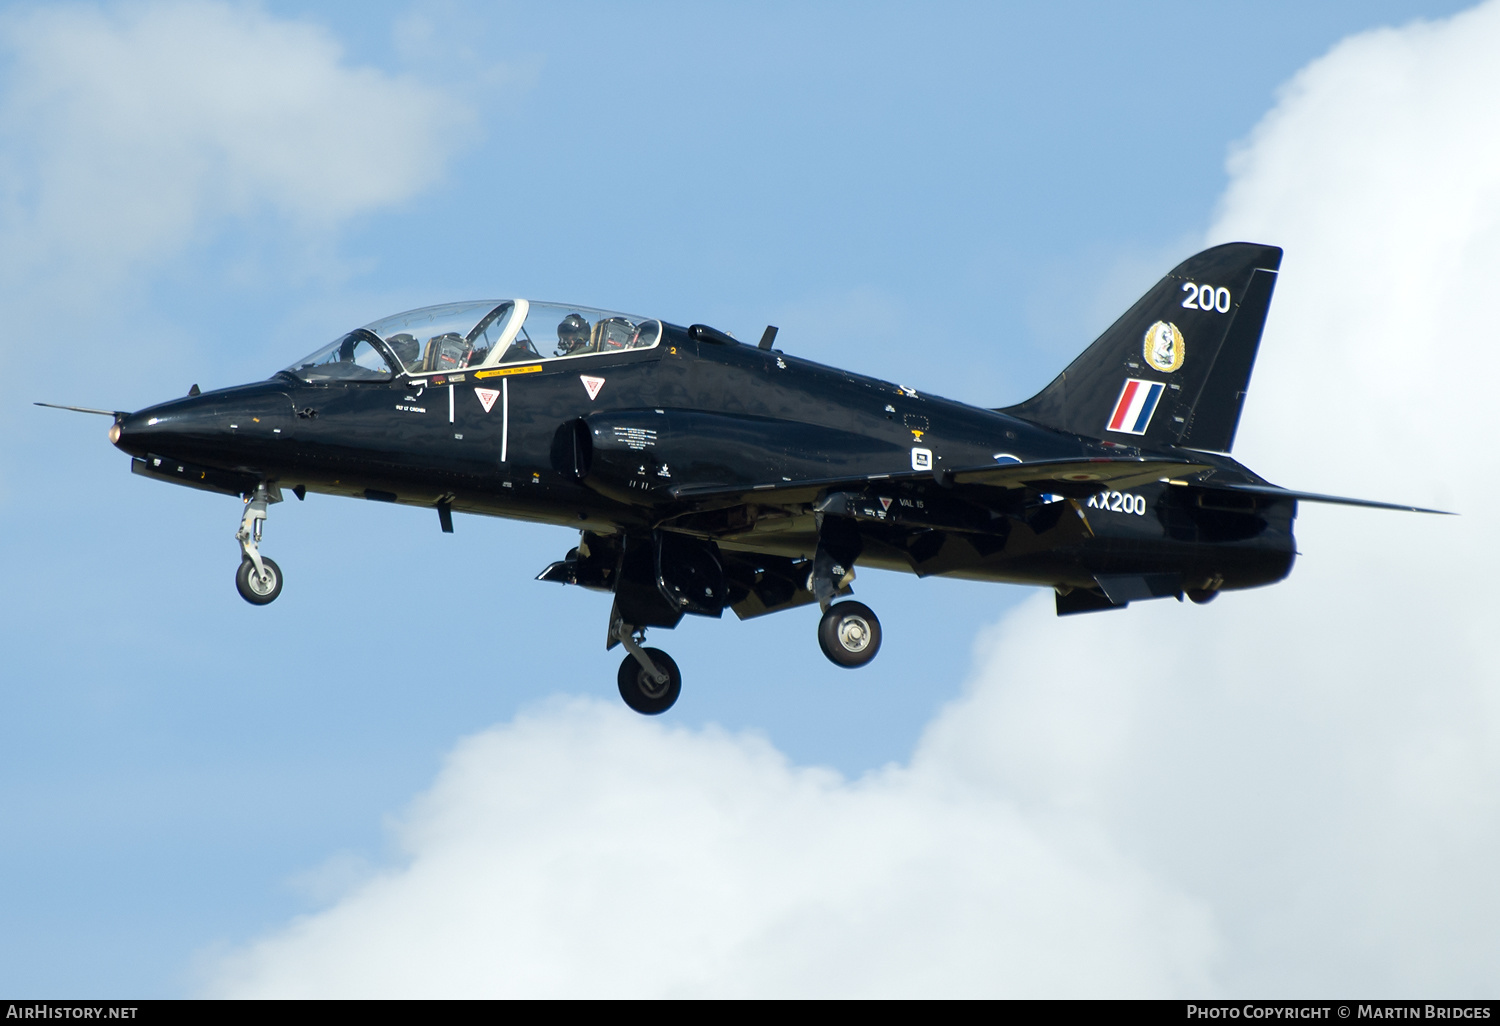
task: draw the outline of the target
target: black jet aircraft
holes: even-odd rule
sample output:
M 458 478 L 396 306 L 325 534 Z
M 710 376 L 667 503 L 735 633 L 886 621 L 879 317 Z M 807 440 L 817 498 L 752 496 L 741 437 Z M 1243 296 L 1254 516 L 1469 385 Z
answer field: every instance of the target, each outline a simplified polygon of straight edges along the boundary
M 978 408 L 784 354 L 770 326 L 756 347 L 701 323 L 684 327 L 647 317 L 521 299 L 458 303 L 400 313 L 355 329 L 262 382 L 189 395 L 135 412 L 111 411 L 109 436 L 143 476 L 242 497 L 238 591 L 251 604 L 269 604 L 283 591 L 282 569 L 259 550 L 267 510 L 289 491 L 302 500 L 307 491 L 434 508 L 443 531 L 452 532 L 454 512 L 510 517 L 576 528 L 578 543 L 537 578 L 610 593 L 606 648 L 626 647 L 617 685 L 628 706 L 645 714 L 663 713 L 678 697 L 682 676 L 667 653 L 643 646 L 646 628 L 674 628 L 685 614 L 749 618 L 814 603 L 823 611 L 816 635 L 824 654 L 838 666 L 859 667 L 874 658 L 883 637 L 876 615 L 848 596 L 856 566 L 1053 588 L 1059 616 L 1122 608 L 1132 602 L 1169 596 L 1205 604 L 1221 592 L 1270 584 L 1289 575 L 1295 554 L 1292 526 L 1299 499 L 1408 510 L 1412 507 L 1299 492 L 1273 486 L 1229 456 L 1277 276 L 1281 249 L 1237 242 L 1205 250 L 1177 266 L 1033 399 L 1001 409 Z

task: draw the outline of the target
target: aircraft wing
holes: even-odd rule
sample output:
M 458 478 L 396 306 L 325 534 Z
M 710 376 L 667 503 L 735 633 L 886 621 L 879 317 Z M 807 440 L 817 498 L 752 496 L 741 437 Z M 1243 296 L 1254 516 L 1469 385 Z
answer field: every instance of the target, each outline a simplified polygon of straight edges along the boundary
M 1008 489 L 1029 489 L 1041 492 L 1079 492 L 1080 488 L 1093 489 L 1106 486 L 1120 489 L 1214 469 L 1211 464 L 1182 460 L 1134 457 L 1043 460 L 1021 463 L 993 464 L 949 470 L 921 471 L 763 483 L 750 486 L 694 485 L 673 487 L 668 493 L 675 499 L 715 502 L 746 502 L 761 496 L 779 502 L 810 501 L 825 490 L 841 488 L 864 489 L 886 483 L 932 481 L 943 486 L 961 485 Z

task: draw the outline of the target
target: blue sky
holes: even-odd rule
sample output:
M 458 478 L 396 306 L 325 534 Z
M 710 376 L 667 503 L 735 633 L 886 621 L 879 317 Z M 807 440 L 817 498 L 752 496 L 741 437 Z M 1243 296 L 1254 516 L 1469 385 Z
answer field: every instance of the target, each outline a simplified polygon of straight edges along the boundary
M 409 306 L 521 294 L 715 324 L 750 339 L 775 322 L 783 349 L 983 406 L 1028 397 L 1159 275 L 1202 243 L 1227 188 L 1226 157 L 1276 102 L 1281 84 L 1348 34 L 1459 10 L 1461 3 L 1341 4 L 765 5 L 418 4 L 5 7 L 0 158 L 11 386 L 0 415 L 8 439 L 0 483 L 0 560 L 12 582 L 0 599 L 6 654 L 0 692 L 0 989 L 9 993 L 162 996 L 193 991 L 207 960 L 331 899 L 346 880 L 388 856 L 388 819 L 430 784 L 455 742 L 559 695 L 613 698 L 616 656 L 603 651 L 605 599 L 530 580 L 574 543 L 568 531 L 461 516 L 447 537 L 430 513 L 316 497 L 273 507 L 264 546 L 288 574 L 277 604 L 253 610 L 234 593 L 236 502 L 138 479 L 103 437 L 106 421 L 31 407 L 32 400 L 134 409 L 184 392 L 262 378 L 350 327 Z M 745 624 L 696 620 L 652 637 L 685 671 L 675 723 L 758 732 L 797 765 L 828 766 L 849 777 L 904 759 L 974 667 L 976 638 L 1025 596 L 1021 590 L 865 573 L 855 587 L 886 625 L 881 658 L 856 674 L 826 664 L 805 610 Z M 222 45 L 233 51 L 200 107 L 183 101 L 158 117 L 161 83 L 140 85 L 144 107 L 106 118 L 89 76 L 123 53 L 116 75 L 196 82 Z M 294 98 L 258 120 L 243 114 L 290 72 L 260 60 L 283 31 L 300 43 L 274 50 L 310 65 L 305 121 Z M 213 134 L 240 115 L 248 127 L 234 140 Z M 222 36 L 188 31 L 203 9 Z M 317 144 L 325 124 L 348 144 Z

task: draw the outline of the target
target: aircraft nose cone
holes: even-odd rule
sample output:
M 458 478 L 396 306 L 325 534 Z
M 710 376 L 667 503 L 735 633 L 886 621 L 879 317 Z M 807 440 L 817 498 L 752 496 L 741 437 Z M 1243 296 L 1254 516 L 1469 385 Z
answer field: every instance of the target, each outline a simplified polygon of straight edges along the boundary
M 292 400 L 280 389 L 263 382 L 180 398 L 120 416 L 109 434 L 116 447 L 136 457 L 158 456 L 216 466 L 254 464 L 276 454 L 293 435 L 294 422 Z
M 110 441 L 118 448 L 133 455 L 143 455 L 153 439 L 167 433 L 159 427 L 161 418 L 148 411 L 124 415 L 109 430 Z
M 190 443 L 212 432 L 213 408 L 194 403 L 178 401 L 123 415 L 109 430 L 110 441 L 118 448 L 134 456 L 144 456 L 149 452 L 176 452 L 183 444 Z
M 136 451 L 144 433 L 145 417 L 137 413 L 120 416 L 108 431 L 108 438 L 116 447 L 133 455 L 140 455 Z

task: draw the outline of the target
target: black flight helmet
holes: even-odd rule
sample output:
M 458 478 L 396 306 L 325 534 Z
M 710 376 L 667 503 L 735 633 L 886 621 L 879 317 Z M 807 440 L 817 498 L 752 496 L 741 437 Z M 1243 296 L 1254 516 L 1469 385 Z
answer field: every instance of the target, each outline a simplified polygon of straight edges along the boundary
M 405 367 L 409 370 L 414 369 L 421 361 L 421 347 L 419 341 L 412 335 L 408 333 L 398 333 L 389 337 L 386 341 Z
M 567 315 L 558 325 L 557 332 L 559 342 L 558 351 L 561 356 L 580 351 L 586 347 L 590 340 L 590 326 L 588 321 L 578 313 L 574 312 Z

